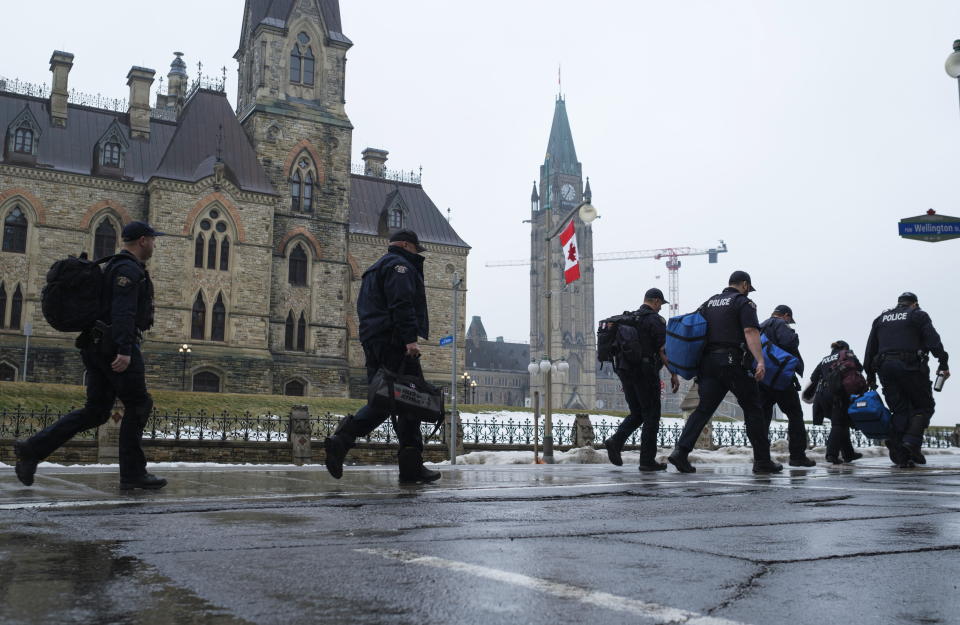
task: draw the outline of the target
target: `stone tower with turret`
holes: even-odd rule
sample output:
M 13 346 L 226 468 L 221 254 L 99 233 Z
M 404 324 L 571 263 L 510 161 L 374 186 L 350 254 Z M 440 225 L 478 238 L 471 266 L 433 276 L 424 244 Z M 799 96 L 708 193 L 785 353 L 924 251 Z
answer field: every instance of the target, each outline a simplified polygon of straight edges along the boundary
M 557 226 L 559 219 L 591 195 L 589 179 L 584 183 L 581 164 L 577 158 L 564 99 L 558 95 L 544 164 L 540 167 L 539 192 L 535 182 L 531 198 L 530 343 L 530 357 L 538 360 L 547 353 L 554 359 L 565 358 L 570 365 L 567 374 L 555 374 L 553 381 L 553 409 L 594 409 L 596 402 L 596 355 L 594 313 L 594 279 L 592 229 L 575 215 L 574 220 L 579 251 L 581 278 L 568 285 L 564 284 L 562 251 L 558 238 L 550 241 L 550 261 L 552 265 L 552 344 L 547 350 L 544 322 L 545 291 L 546 234 Z M 532 381 L 531 390 L 543 391 L 543 377 L 539 376 Z
M 347 373 L 349 276 L 347 259 L 352 125 L 344 110 L 345 56 L 352 43 L 342 32 L 338 0 L 246 0 L 240 46 L 235 56 L 239 64 L 238 89 L 238 116 L 260 162 L 280 196 L 272 218 L 272 294 L 270 308 L 269 341 L 277 359 L 275 375 L 281 378 L 318 367 L 336 378 L 328 382 L 346 384 Z M 290 350 L 289 328 L 304 325 L 308 327 L 303 340 L 295 336 L 296 350 Z

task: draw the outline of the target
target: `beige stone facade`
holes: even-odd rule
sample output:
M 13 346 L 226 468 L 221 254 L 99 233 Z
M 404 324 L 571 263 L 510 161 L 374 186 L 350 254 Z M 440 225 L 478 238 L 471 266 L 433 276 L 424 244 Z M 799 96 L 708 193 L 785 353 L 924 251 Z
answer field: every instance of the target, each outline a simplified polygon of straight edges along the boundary
M 346 53 L 352 43 L 341 33 L 337 1 L 291 2 L 282 17 L 264 13 L 283 3 L 248 0 L 239 52 L 238 114 L 231 110 L 220 87 L 199 82 L 189 90 L 180 52 L 168 75 L 168 88 L 152 108 L 147 98 L 155 72 L 135 66 L 129 74 L 130 105 L 118 112 L 65 101 L 73 55 L 56 51 L 51 60 L 54 92 L 39 95 L 0 84 L 0 131 L 5 132 L 0 172 L 0 219 L 5 225 L 4 247 L 0 254 L 0 378 L 23 377 L 24 326 L 32 327 L 26 379 L 80 384 L 85 374 L 71 337 L 55 331 L 44 322 L 39 301 L 47 270 L 55 260 L 117 241 L 123 224 L 142 219 L 165 233 L 148 267 L 156 287 L 156 323 L 144 341 L 149 385 L 162 388 L 203 388 L 228 392 L 345 396 L 362 392 L 363 356 L 358 344 L 355 297 L 362 271 L 386 250 L 388 230 L 364 230 L 362 215 L 393 210 L 393 205 L 371 206 L 378 199 L 351 193 L 355 179 L 405 189 L 392 195 L 409 227 L 425 224 L 421 237 L 430 248 L 425 266 L 433 336 L 424 344 L 424 364 L 430 379 L 449 381 L 450 353 L 436 341 L 451 330 L 452 274 L 466 275 L 467 246 L 445 222 L 417 180 L 401 180 L 382 167 L 376 176 L 351 174 L 352 126 L 344 108 Z M 25 250 L 17 249 L 20 214 L 26 223 Z M 464 302 L 461 298 L 460 334 L 462 338 Z M 24 150 L 27 130 L 33 143 Z

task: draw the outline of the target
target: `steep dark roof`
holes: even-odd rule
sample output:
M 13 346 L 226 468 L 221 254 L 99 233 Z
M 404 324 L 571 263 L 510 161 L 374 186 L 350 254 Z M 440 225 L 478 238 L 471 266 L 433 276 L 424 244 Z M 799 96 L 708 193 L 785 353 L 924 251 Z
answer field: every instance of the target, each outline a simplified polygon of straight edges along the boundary
M 414 230 L 422 242 L 470 248 L 453 229 L 420 185 L 392 181 L 387 179 L 358 175 L 351 175 L 350 214 L 350 229 L 352 233 L 380 235 L 380 222 L 384 212 L 398 195 L 406 209 L 404 227 Z
M 530 362 L 530 350 L 528 344 L 496 341 L 486 341 L 475 344 L 471 341 L 466 342 L 466 356 L 465 363 L 467 368 L 487 369 L 523 373 L 527 373 L 527 367 Z
M 37 166 L 70 173 L 90 175 L 93 169 L 96 145 L 113 121 L 118 123 L 125 137 L 129 139 L 130 133 L 127 114 L 73 105 L 68 105 L 68 123 L 66 129 L 50 126 L 49 100 L 0 92 L 0 134 L 5 137 L 8 126 L 27 106 L 38 123 L 41 133 L 37 157 Z M 131 140 L 125 157 L 124 175 L 136 182 L 146 182 L 154 172 L 174 134 L 176 126 L 171 123 L 153 120 L 151 124 L 151 133 L 149 141 Z
M 220 125 L 223 135 L 221 155 L 231 181 L 243 190 L 271 194 L 276 194 L 274 187 L 257 159 L 255 152 L 229 104 L 225 94 L 200 88 L 187 102 L 182 112 L 178 127 L 155 173 L 156 177 L 193 182 L 212 175 L 218 149 Z
M 252 30 L 261 24 L 285 28 L 296 0 L 248 0 L 248 10 L 245 14 L 250 21 L 244 24 L 244 36 L 248 28 Z M 345 43 L 352 43 L 342 32 L 339 0 L 319 0 L 321 15 L 329 37 L 333 40 Z
M 560 172 L 579 175 L 579 166 L 564 101 L 559 96 L 556 101 L 555 110 L 547 149 L 547 153 L 554 168 L 559 167 Z

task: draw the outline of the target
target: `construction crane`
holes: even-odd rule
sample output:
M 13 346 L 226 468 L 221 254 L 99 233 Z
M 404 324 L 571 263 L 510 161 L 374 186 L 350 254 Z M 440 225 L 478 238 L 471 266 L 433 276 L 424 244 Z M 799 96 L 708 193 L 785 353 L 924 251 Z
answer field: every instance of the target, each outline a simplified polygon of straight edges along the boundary
M 716 248 L 700 249 L 685 247 L 666 248 L 649 250 L 641 250 L 595 254 L 592 260 L 596 262 L 603 261 L 613 261 L 652 258 L 656 260 L 666 259 L 666 267 L 668 271 L 668 292 L 670 316 L 679 315 L 679 293 L 678 272 L 681 266 L 680 256 L 686 256 L 707 255 L 709 264 L 717 263 L 719 253 L 726 253 L 728 249 L 724 241 L 720 240 L 719 244 Z M 486 263 L 485 267 L 529 266 L 530 260 L 517 260 L 515 261 L 497 261 Z

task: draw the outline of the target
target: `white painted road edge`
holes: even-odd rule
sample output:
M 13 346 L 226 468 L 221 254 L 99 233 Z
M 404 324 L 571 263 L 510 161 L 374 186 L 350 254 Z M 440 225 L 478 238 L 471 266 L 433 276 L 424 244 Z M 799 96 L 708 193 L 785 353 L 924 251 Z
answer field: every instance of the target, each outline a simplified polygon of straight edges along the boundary
M 544 593 L 560 598 L 615 611 L 624 612 L 651 619 L 658 623 L 684 625 L 746 625 L 738 621 L 704 615 L 690 611 L 619 596 L 607 593 L 473 564 L 417 554 L 412 552 L 388 549 L 362 548 L 354 551 L 378 556 L 407 563 L 455 571 Z

